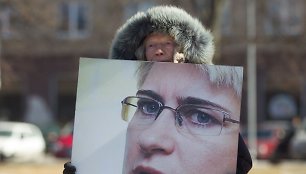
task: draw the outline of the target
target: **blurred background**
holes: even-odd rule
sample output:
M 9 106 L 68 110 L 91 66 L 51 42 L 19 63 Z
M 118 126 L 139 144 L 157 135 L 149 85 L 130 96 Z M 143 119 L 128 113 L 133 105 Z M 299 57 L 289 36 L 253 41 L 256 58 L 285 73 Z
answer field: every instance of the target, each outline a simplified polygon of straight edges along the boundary
M 306 69 L 306 16 L 305 12 L 306 1 L 302 0 L 144 0 L 51 0 L 29 0 L 25 1 L 15 0 L 0 0 L 0 139 L 0 174 L 41 173 L 61 173 L 65 162 L 70 160 L 78 74 L 79 57 L 107 58 L 111 41 L 117 29 L 127 19 L 138 11 L 142 11 L 153 6 L 163 4 L 174 5 L 183 8 L 192 15 L 197 17 L 213 33 L 216 45 L 214 64 L 238 66 L 244 66 L 244 81 L 241 116 L 241 133 L 249 147 L 254 162 L 254 166 L 250 173 L 306 173 Z M 34 147 L 41 139 L 45 142 L 39 147 Z M 28 148 L 38 149 L 30 154 Z M 17 147 L 11 145 L 18 143 Z M 22 124 L 16 122 L 29 123 Z

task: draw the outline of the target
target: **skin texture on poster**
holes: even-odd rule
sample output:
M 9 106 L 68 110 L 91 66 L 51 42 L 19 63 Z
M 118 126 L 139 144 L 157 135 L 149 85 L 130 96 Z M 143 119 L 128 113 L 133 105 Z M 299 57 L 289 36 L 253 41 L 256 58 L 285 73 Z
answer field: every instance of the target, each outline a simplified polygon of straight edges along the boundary
M 146 174 L 199 174 L 204 173 L 227 174 L 236 173 L 236 167 L 239 127 L 242 80 L 242 67 L 207 65 L 141 62 L 82 58 L 80 64 L 77 98 L 72 161 L 78 169 L 77 173 L 101 173 Z

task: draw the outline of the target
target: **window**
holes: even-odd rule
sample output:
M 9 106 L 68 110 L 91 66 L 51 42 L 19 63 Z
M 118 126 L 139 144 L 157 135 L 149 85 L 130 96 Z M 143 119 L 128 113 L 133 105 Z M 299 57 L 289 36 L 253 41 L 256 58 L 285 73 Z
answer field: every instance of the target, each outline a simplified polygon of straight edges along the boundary
M 124 13 L 124 20 L 126 20 L 135 14 L 139 11 L 144 11 L 151 7 L 153 7 L 155 4 L 153 2 L 147 1 L 145 2 L 131 2 L 127 5 L 125 6 Z
M 89 33 L 89 9 L 88 5 L 78 2 L 68 2 L 70 3 L 65 3 L 61 4 L 60 9 L 60 19 L 59 32 L 59 36 L 63 38 L 78 39 L 87 37 Z
M 11 36 L 10 23 L 10 18 L 11 12 L 9 8 L 4 8 L 4 9 L 0 11 L 0 34 L 1 38 L 6 39 L 4 38 L 9 38 Z
M 232 1 L 228 0 L 226 1 L 225 1 L 223 5 L 223 9 L 221 13 L 222 13 L 221 15 L 220 26 L 221 24 L 220 30 L 221 28 L 221 33 L 226 36 L 227 36 L 231 35 L 232 31 L 232 16 L 233 14 L 231 12 L 231 2 Z
M 303 19 L 304 1 L 302 0 L 271 0 L 267 1 L 263 1 L 265 2 L 266 10 L 266 15 L 263 20 L 264 20 L 264 24 L 263 25 L 265 34 L 270 36 L 281 35 L 294 36 L 302 34 L 303 30 Z

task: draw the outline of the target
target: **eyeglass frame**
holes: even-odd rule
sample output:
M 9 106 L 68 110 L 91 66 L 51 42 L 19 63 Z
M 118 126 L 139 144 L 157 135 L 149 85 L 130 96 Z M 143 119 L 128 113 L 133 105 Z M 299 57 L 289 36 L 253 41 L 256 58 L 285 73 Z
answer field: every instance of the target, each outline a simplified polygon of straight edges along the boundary
M 132 106 L 136 108 L 138 108 L 138 106 L 126 102 L 128 98 L 135 98 L 142 99 L 151 100 L 157 103 L 159 107 L 159 109 L 156 115 L 154 120 L 156 120 L 162 112 L 164 109 L 168 109 L 174 112 L 175 114 L 175 119 L 178 123 L 180 127 L 182 126 L 180 122 L 184 121 L 179 111 L 179 109 L 185 106 L 193 106 L 210 110 L 212 110 L 220 112 L 223 114 L 223 117 L 220 132 L 217 134 L 215 135 L 219 136 L 223 129 L 225 121 L 237 124 L 240 124 L 240 121 L 236 120 L 231 118 L 231 114 L 223 110 L 215 108 L 207 107 L 195 104 L 184 104 L 180 105 L 175 108 L 165 105 L 161 102 L 157 100 L 151 98 L 136 96 L 127 96 L 121 101 L 122 107 L 125 103 L 125 105 Z M 124 121 L 125 121 L 129 122 L 124 113 L 122 111 L 121 116 Z M 227 116 L 229 117 L 226 117 Z

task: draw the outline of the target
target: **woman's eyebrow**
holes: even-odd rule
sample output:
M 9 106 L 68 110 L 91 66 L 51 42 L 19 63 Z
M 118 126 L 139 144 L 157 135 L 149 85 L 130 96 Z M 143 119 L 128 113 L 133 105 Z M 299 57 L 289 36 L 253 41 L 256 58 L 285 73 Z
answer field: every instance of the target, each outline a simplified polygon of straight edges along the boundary
M 194 97 L 189 97 L 185 98 L 180 98 L 179 100 L 179 104 L 181 105 L 188 104 L 201 105 L 215 108 L 216 109 L 229 113 L 230 113 L 230 111 L 222 106 L 218 104 L 212 102 L 208 100 L 203 99 Z
M 162 103 L 163 104 L 164 104 L 164 100 L 160 95 L 155 92 L 151 90 L 138 90 L 136 94 L 136 96 L 142 95 L 140 96 L 147 96 Z

